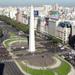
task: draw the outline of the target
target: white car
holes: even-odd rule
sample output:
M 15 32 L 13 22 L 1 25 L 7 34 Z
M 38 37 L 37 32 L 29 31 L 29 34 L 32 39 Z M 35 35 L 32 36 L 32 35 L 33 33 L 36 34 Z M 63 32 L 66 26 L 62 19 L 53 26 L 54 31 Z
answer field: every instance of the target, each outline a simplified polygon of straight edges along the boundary
M 75 54 L 75 51 L 73 50 L 70 52 L 73 54 Z
M 59 49 L 63 50 L 66 48 L 62 47 Z
M 24 49 L 23 45 L 21 48 Z
M 60 44 L 59 43 L 58 47 L 62 47 L 64 45 Z

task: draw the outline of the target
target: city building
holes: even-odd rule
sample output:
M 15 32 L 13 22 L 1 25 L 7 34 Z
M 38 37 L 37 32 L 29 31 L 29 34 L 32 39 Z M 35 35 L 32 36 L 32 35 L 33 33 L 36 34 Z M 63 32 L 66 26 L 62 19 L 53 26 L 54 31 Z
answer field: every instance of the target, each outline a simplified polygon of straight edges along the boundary
M 72 36 L 75 35 L 74 33 L 75 29 L 75 8 L 69 7 L 64 7 L 60 6 L 57 4 L 53 5 L 49 5 L 35 6 L 34 9 L 34 20 L 35 30 L 38 30 L 39 32 L 51 35 L 61 39 L 62 40 L 64 41 L 62 42 L 68 42 L 69 38 L 68 39 L 71 29 L 71 28 L 67 28 L 66 25 L 71 25 L 69 24 L 71 24 L 72 28 Z M 30 6 L 27 6 L 23 7 L 18 7 L 18 9 L 17 11 L 17 7 L 5 7 L 1 8 L 0 6 L 0 15 L 4 15 L 9 17 L 13 19 L 18 21 L 19 22 L 30 25 L 30 11 L 31 7 Z M 62 25 L 65 25 L 64 27 L 60 26 Z
M 23 12 L 18 9 L 17 8 L 16 20 L 18 22 L 24 23 L 23 22 Z

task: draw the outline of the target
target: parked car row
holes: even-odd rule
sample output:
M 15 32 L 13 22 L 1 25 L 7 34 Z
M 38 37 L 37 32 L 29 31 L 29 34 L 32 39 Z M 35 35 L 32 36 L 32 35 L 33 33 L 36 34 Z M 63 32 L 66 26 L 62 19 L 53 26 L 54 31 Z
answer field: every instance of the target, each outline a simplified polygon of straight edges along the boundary
M 69 62 L 75 67 L 75 54 L 73 53 L 71 52 L 73 51 L 69 52 L 68 52 L 61 55 L 61 56 Z

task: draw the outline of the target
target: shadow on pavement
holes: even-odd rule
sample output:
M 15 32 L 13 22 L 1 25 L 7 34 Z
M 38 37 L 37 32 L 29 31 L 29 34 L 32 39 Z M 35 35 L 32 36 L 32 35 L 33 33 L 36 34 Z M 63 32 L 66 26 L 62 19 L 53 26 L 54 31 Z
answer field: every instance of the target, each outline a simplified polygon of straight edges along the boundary
M 3 75 L 4 65 L 4 63 L 0 63 L 0 75 Z

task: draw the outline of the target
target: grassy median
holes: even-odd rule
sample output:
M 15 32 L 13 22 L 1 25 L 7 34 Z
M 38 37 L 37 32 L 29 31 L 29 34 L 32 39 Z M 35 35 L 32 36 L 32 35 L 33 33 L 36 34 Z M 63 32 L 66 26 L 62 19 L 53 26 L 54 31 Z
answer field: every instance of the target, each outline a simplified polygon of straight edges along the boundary
M 28 67 L 20 62 L 18 62 L 22 69 L 28 73 L 32 75 L 54 75 L 54 73 L 48 69 L 46 70 L 40 70 L 42 69 L 38 70 L 34 69 Z
M 52 69 L 40 70 L 42 69 L 39 70 L 33 69 L 26 66 L 26 65 L 19 61 L 18 64 L 21 66 L 22 70 L 32 75 L 55 75 L 56 72 L 57 74 L 58 75 L 66 75 L 70 72 L 71 68 L 69 64 L 67 62 L 63 61 L 62 62 L 60 66 L 58 68 Z

